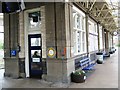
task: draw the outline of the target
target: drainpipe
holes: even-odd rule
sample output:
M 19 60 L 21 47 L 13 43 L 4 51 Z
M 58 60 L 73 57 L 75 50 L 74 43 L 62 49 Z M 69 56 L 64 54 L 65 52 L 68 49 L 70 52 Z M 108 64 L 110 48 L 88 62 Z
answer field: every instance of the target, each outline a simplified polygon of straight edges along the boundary
M 112 36 L 112 47 L 114 47 L 113 40 L 113 33 Z
M 98 38 L 98 51 L 100 51 L 100 40 L 99 35 L 100 37 L 99 28 L 99 23 L 97 21 L 97 26 Z
M 56 16 L 57 18 L 56 13 L 56 2 L 54 2 L 54 13 L 55 25 L 55 47 L 57 53 L 57 34 L 56 28 L 57 30 L 56 21 Z M 57 54 L 56 52 L 56 57 L 57 59 Z

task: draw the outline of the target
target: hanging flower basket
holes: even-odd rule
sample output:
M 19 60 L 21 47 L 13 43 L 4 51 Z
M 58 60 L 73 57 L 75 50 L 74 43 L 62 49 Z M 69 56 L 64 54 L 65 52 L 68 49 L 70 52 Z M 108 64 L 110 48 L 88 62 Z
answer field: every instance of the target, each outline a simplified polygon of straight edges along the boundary
M 71 81 L 77 83 L 81 83 L 85 82 L 86 78 L 85 72 L 82 70 L 78 71 L 73 71 L 71 74 Z

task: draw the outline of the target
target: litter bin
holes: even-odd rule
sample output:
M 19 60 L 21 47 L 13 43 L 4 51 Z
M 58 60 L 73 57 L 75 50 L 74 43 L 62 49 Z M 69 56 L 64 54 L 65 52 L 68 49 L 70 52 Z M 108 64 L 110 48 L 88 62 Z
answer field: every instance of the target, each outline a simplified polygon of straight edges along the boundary
M 96 54 L 97 58 L 97 62 L 98 64 L 102 64 L 103 62 L 103 53 L 99 52 L 97 53 Z

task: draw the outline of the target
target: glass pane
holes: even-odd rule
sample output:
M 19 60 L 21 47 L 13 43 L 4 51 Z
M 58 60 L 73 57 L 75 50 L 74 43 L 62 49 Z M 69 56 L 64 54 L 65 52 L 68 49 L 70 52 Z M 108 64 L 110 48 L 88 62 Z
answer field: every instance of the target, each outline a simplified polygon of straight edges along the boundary
M 73 26 L 75 29 L 76 17 L 76 13 L 77 12 L 73 11 Z
M 80 52 L 80 31 L 78 31 L 77 34 L 77 40 L 78 52 Z
M 41 39 L 39 38 L 31 38 L 31 46 L 41 46 Z
M 31 69 L 34 70 L 42 70 L 41 55 L 41 50 L 31 50 L 31 60 L 32 58 L 31 65 Z
M 0 32 L 4 32 L 4 27 L 2 26 L 0 26 Z
M 85 20 L 83 16 L 82 18 L 82 30 L 84 30 L 84 23 L 85 25 L 84 20 Z
M 83 53 L 85 50 L 85 44 L 83 42 Z
M 97 33 L 97 26 L 98 25 L 94 24 L 95 33 Z
M 83 31 L 82 36 L 82 42 L 85 42 L 85 33 Z
M 77 16 L 77 28 L 80 29 L 80 16 Z
M 31 50 L 31 58 L 36 58 L 39 57 L 37 58 L 41 57 L 41 50 Z
M 34 13 L 29 13 L 29 28 L 33 29 L 34 28 L 39 28 L 41 24 L 41 19 L 40 12 L 32 12 Z

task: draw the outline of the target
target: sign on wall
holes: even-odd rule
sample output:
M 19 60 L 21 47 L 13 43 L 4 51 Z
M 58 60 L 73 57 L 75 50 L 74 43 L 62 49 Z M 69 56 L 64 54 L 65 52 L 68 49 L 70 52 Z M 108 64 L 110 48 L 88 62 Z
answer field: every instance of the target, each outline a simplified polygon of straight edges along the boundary
M 56 51 L 53 47 L 49 47 L 47 51 L 47 56 L 50 58 L 54 58 L 56 55 Z
M 11 54 L 12 56 L 16 56 L 16 50 L 11 50 Z
M 40 62 L 40 58 L 32 58 L 32 62 Z

